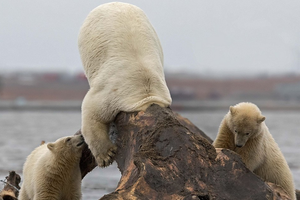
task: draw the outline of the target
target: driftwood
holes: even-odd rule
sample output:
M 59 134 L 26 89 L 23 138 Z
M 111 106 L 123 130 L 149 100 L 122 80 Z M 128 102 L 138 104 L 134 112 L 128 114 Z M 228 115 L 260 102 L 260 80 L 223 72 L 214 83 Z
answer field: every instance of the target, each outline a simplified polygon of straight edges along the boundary
M 161 108 L 156 105 L 152 105 L 145 112 L 125 113 L 121 113 L 116 117 L 115 122 L 118 132 L 116 143 L 118 150 L 116 161 L 121 172 L 122 176 L 115 191 L 101 198 L 103 200 L 110 199 L 185 199 L 199 199 L 203 200 L 220 199 L 236 200 L 275 199 L 289 199 L 284 191 L 279 187 L 266 183 L 249 171 L 236 153 L 225 149 L 215 149 L 211 144 L 211 140 L 187 120 L 174 113 L 168 108 Z
M 0 193 L 0 200 L 17 200 L 17 199 L 19 192 L 20 187 L 19 184 L 21 180 L 20 176 L 19 175 L 14 172 L 16 171 L 11 171 L 8 176 L 7 176 L 5 181 L 5 185 L 3 189 Z
M 157 105 L 153 105 L 144 112 L 121 113 L 117 116 L 114 123 L 118 131 L 116 142 L 118 149 L 116 161 L 121 172 L 122 176 L 115 191 L 102 197 L 101 200 L 122 199 L 181 199 L 185 200 L 192 199 L 209 200 L 213 199 L 240 200 L 256 200 L 271 199 L 269 200 L 289 199 L 282 188 L 272 183 L 266 183 L 247 169 L 237 154 L 229 150 L 223 149 L 216 149 L 211 145 L 212 140 L 188 120 L 173 112 L 168 108 L 161 108 Z M 83 152 L 80 164 L 82 174 L 82 178 L 96 167 L 95 160 L 87 147 Z M 11 183 L 18 185 L 20 180 Z M 297 191 L 297 199 L 299 199 L 299 191 Z M 80 134 L 79 130 L 76 134 Z

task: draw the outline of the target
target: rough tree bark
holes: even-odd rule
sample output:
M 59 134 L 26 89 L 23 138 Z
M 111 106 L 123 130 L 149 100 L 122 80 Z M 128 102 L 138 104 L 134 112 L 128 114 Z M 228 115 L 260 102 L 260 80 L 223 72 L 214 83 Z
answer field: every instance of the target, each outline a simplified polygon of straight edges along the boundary
M 279 199 L 289 199 L 284 191 L 279 187 L 273 184 L 269 184 L 264 182 L 246 168 L 238 155 L 231 151 L 224 149 L 215 149 L 211 144 L 212 141 L 204 134 L 187 120 L 174 113 L 168 108 L 161 108 L 156 105 L 152 105 L 145 112 L 125 113 L 121 113 L 116 117 L 115 122 L 118 132 L 116 143 L 118 150 L 116 161 L 121 172 L 122 176 L 115 191 L 101 198 L 101 200 L 114 199 L 162 199 L 166 200 L 181 199 L 185 200 L 192 199 L 210 200 L 213 199 L 242 200 Z

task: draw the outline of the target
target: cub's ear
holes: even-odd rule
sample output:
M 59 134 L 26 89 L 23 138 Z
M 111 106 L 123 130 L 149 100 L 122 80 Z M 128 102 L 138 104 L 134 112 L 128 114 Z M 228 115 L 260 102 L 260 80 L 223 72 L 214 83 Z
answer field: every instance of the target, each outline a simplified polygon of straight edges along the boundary
M 236 108 L 235 110 L 234 106 L 230 106 L 229 108 L 231 115 L 234 115 L 236 112 Z
M 53 143 L 48 143 L 47 146 L 50 151 L 53 151 L 55 146 L 55 144 Z
M 258 123 L 262 123 L 266 118 L 266 117 L 261 115 L 261 116 L 258 117 L 257 121 Z

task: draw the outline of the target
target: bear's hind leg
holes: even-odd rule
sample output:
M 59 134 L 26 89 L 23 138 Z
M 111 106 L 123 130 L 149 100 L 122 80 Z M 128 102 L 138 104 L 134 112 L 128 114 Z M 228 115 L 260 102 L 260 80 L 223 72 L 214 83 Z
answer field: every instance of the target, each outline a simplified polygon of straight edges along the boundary
M 109 128 L 109 124 L 105 123 L 101 121 L 99 116 L 101 111 L 97 109 L 97 103 L 96 95 L 92 95 L 90 90 L 85 97 L 82 106 L 82 133 L 84 137 L 85 141 L 88 145 L 88 146 L 95 158 L 98 164 L 98 166 L 103 167 L 109 166 L 113 161 L 117 148 L 111 141 L 108 134 Z

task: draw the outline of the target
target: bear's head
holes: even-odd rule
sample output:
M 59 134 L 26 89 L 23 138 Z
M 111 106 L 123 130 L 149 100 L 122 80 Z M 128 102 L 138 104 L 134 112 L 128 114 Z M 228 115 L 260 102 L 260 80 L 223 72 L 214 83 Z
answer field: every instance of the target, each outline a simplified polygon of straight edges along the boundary
M 261 124 L 265 119 L 265 118 L 261 113 L 259 109 L 255 104 L 249 103 L 244 103 L 244 102 L 238 104 L 234 106 L 230 106 L 230 110 L 229 113 L 230 117 L 229 122 L 229 127 L 231 131 L 234 135 L 234 140 L 236 147 L 240 147 L 239 148 L 244 146 L 250 137 L 251 138 L 256 137 L 260 132 L 261 128 Z
M 76 135 L 72 136 L 69 136 L 57 139 L 55 142 L 49 143 L 47 145 L 48 149 L 53 153 L 56 155 L 58 155 L 62 158 L 69 159 L 80 159 L 82 152 L 82 151 L 86 145 L 86 144 L 82 135 Z

